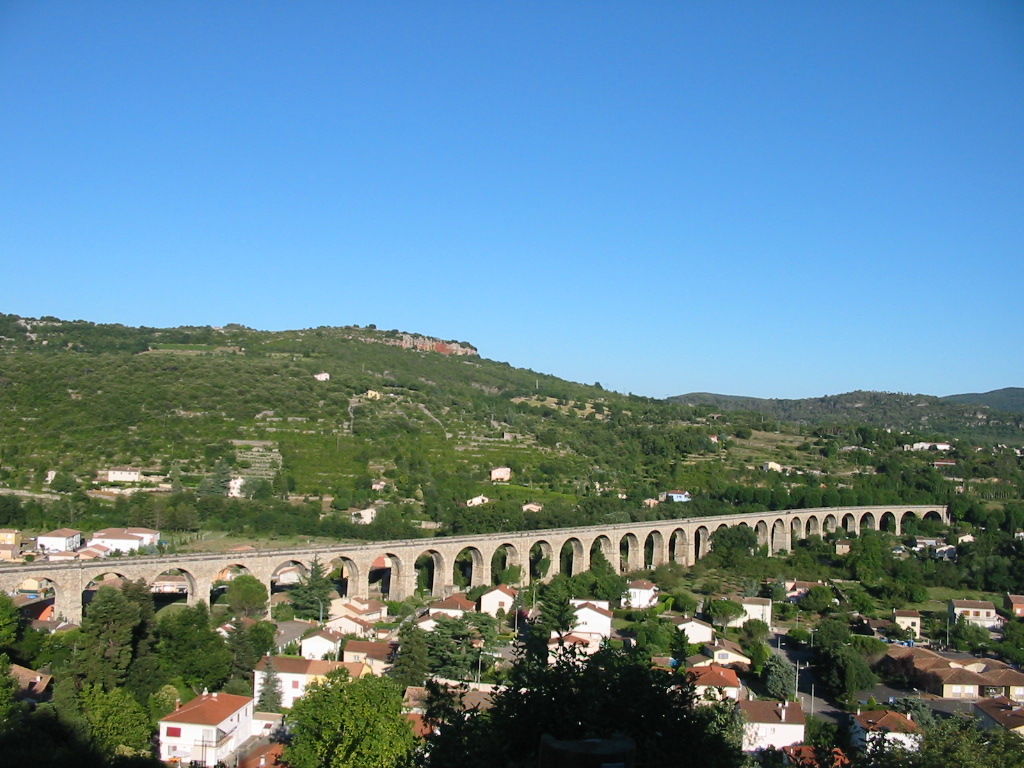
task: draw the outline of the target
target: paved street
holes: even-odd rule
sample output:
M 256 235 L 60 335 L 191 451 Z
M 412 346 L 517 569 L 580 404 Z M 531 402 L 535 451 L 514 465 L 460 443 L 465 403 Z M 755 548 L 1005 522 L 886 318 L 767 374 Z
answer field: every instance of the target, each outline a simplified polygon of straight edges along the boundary
M 842 724 L 845 713 L 834 704 L 822 697 L 822 693 L 814 678 L 814 674 L 809 663 L 812 655 L 811 650 L 786 639 L 785 635 L 774 634 L 771 638 L 770 645 L 772 652 L 785 658 L 795 665 L 799 664 L 798 687 L 799 697 L 805 713 L 814 715 L 828 721 Z M 815 695 L 811 696 L 812 688 Z

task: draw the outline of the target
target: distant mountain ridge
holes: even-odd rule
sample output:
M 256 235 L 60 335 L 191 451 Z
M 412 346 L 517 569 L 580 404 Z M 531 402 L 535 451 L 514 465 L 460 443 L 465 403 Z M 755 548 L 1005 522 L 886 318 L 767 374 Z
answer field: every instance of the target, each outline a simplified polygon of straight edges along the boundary
M 983 393 L 966 393 L 947 396 L 941 399 L 947 402 L 985 406 L 995 410 L 1010 413 L 1024 413 L 1024 387 L 1007 387 Z
M 771 399 L 702 392 L 689 393 L 668 398 L 670 402 L 688 405 L 712 406 L 727 411 L 749 411 L 782 420 L 812 424 L 828 424 L 856 422 L 903 429 L 919 429 L 954 430 L 979 427 L 1019 427 L 1024 421 L 1024 388 L 1006 388 L 984 393 L 969 393 L 940 397 L 931 395 L 867 391 L 857 391 L 814 398 L 786 399 Z

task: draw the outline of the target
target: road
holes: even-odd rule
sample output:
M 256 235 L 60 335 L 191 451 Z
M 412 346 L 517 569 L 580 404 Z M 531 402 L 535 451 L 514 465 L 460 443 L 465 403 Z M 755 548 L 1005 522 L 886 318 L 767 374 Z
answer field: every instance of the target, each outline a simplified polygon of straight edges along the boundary
M 820 696 L 821 687 L 816 682 L 813 670 L 810 665 L 812 654 L 810 649 L 796 642 L 788 641 L 783 634 L 773 634 L 770 641 L 770 647 L 773 653 L 787 659 L 798 667 L 798 693 L 804 712 L 834 723 L 841 724 L 845 721 L 845 712 L 835 704 Z

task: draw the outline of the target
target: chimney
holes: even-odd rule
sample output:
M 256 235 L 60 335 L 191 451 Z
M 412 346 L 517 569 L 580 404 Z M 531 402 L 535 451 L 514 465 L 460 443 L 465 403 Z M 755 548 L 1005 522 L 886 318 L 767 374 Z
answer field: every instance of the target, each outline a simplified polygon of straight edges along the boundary
M 175 701 L 175 709 L 179 709 L 181 706 L 181 702 L 180 698 L 176 698 Z
M 856 711 L 856 716 L 858 716 L 858 718 L 861 714 L 861 710 L 859 706 Z
M 215 701 L 218 697 L 218 693 L 217 692 L 213 692 L 215 693 L 211 694 L 212 697 Z
M 906 716 L 909 721 L 913 722 L 913 714 L 908 712 L 907 714 L 906 712 Z

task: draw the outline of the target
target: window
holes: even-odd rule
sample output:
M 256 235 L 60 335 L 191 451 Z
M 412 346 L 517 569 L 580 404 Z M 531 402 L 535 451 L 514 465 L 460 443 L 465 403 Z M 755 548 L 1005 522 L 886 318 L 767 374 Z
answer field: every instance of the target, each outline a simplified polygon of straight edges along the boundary
M 299 687 L 299 681 L 297 680 L 293 680 L 292 683 L 292 688 L 294 689 L 298 689 Z
M 181 728 L 168 726 L 166 730 L 165 736 L 169 738 L 181 737 Z

